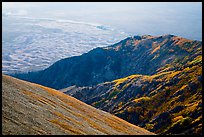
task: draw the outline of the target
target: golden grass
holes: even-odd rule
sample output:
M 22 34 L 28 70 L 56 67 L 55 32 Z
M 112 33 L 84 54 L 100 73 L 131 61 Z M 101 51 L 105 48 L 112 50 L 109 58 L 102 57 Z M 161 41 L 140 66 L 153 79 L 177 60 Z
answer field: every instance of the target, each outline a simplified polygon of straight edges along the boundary
M 177 122 L 178 120 L 183 119 L 183 116 L 179 115 L 181 116 L 178 116 L 172 119 L 173 122 Z
M 151 81 L 156 78 L 161 76 L 173 73 L 173 71 L 169 71 L 167 72 L 163 72 L 156 74 L 152 75 L 148 77 L 149 81 Z
M 192 41 L 184 38 L 178 37 L 174 37 L 172 38 L 174 41 L 173 45 L 179 45 L 181 48 L 183 44 L 187 42 L 191 42 Z
M 150 97 L 140 97 L 142 98 L 138 98 L 134 99 L 134 102 L 139 103 L 137 102 L 143 101 L 147 101 L 151 100 Z
M 186 88 L 188 85 L 184 85 L 173 94 L 176 94 L 180 91 Z
M 156 51 L 160 49 L 160 45 L 158 46 L 152 50 L 151 54 L 155 53 Z
M 69 131 L 74 134 L 85 134 L 81 131 L 76 129 L 64 122 L 60 122 L 59 120 L 53 119 L 48 121 L 50 121 L 50 122 L 55 124 L 64 129 Z
M 192 112 L 196 111 L 197 105 L 198 107 L 199 102 L 195 102 L 190 104 L 184 105 L 188 107 L 187 108 L 186 111 L 191 112 Z
M 192 124 L 202 120 L 202 115 L 200 116 L 192 122 Z
M 55 106 L 56 104 L 57 103 L 49 99 L 39 95 L 35 94 L 32 92 L 26 91 L 22 91 L 22 93 L 30 96 L 33 98 L 34 98 L 40 102 L 47 105 L 51 105 L 53 107 L 57 107 Z
M 119 79 L 112 81 L 116 83 L 115 86 L 116 87 L 122 83 L 130 79 L 132 80 L 133 79 L 141 76 L 143 75 L 132 75 L 127 77 Z
M 53 113 L 62 119 L 69 121 L 73 123 L 81 124 L 81 123 L 77 121 L 72 118 L 66 116 L 61 113 L 56 111 L 52 111 L 52 113 Z
M 106 130 L 108 129 L 106 129 L 101 126 L 99 125 L 101 124 L 95 124 L 97 123 L 93 121 L 89 119 L 90 120 L 86 120 L 89 124 L 89 125 L 95 129 L 97 129 L 97 130 L 106 134 L 110 134 L 111 133 Z
M 189 65 L 200 62 L 202 62 L 202 55 L 197 56 L 193 61 L 186 63 Z
M 150 60 L 153 60 L 161 55 L 157 54 Z

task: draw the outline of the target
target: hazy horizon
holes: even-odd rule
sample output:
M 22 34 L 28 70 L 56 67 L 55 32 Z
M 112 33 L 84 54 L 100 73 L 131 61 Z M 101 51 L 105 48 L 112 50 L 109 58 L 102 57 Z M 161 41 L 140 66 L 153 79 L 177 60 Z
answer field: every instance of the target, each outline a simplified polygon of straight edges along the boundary
M 171 34 L 194 40 L 202 40 L 202 2 L 137 2 L 57 2 L 19 2 L 2 2 L 2 13 L 6 15 L 13 15 L 25 17 L 40 18 L 45 18 L 76 21 L 80 22 L 84 22 L 100 24 L 111 27 L 115 29 L 121 30 L 130 35 L 156 35 Z

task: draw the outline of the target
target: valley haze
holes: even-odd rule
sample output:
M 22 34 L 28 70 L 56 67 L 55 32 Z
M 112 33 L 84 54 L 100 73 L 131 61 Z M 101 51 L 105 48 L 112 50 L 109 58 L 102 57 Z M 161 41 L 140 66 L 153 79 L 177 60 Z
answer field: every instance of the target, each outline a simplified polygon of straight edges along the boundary
M 166 34 L 171 34 L 194 40 L 202 40 L 202 10 L 202 6 L 201 2 L 188 2 L 184 3 L 176 2 L 158 2 L 154 3 L 142 2 L 135 2 L 131 3 L 125 2 L 96 2 L 92 2 L 88 3 L 84 2 L 76 2 L 61 3 L 53 2 L 47 3 L 43 2 L 39 3 L 35 2 L 3 2 L 2 6 L 2 71 L 4 74 L 8 74 L 32 71 L 45 69 L 55 62 L 63 58 L 80 55 L 97 47 L 103 47 L 111 45 L 129 36 L 142 35 L 151 35 L 156 36 Z

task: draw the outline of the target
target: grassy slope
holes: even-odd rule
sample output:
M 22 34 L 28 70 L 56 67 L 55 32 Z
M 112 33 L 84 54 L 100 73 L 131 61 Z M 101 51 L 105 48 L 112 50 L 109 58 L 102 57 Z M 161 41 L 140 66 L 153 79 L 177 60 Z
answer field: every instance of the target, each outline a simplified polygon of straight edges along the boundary
M 140 128 L 125 121 L 115 116 L 103 111 L 99 110 L 80 101 L 74 98 L 60 92 L 56 90 L 39 85 L 27 82 L 10 77 L 11 76 L 2 75 L 2 104 L 2 132 L 4 135 L 9 134 L 15 134 L 19 135 L 26 134 L 153 134 L 145 129 Z
M 114 102 L 114 100 L 120 100 L 120 103 L 116 104 L 114 108 L 110 111 L 116 115 L 132 123 L 136 124 L 140 124 L 147 129 L 156 133 L 161 134 L 177 134 L 182 132 L 186 132 L 192 134 L 200 134 L 202 131 L 202 121 L 201 123 L 202 115 L 202 62 L 201 64 L 202 59 L 201 54 L 199 57 L 188 63 L 189 65 L 182 70 L 178 70 L 163 72 L 154 75 L 148 76 L 142 75 L 133 75 L 126 78 L 115 80 L 112 89 L 109 94 L 116 92 L 112 97 L 107 100 L 104 100 L 104 102 Z M 128 101 L 124 101 L 124 96 L 129 93 L 133 91 L 137 92 L 135 96 L 128 98 Z M 158 117 L 165 113 L 167 115 L 159 120 Z M 124 94 L 121 92 L 125 92 L 123 98 L 119 98 L 120 94 Z M 162 123 L 165 119 L 169 119 L 170 121 Z M 91 104 L 94 106 L 98 103 L 94 102 Z M 106 104 L 101 104 L 101 106 L 106 106 Z M 139 118 L 134 118 L 137 114 Z M 191 64 L 194 63 L 194 65 Z
M 123 87 L 118 89 L 119 92 L 135 90 L 139 93 L 128 100 L 127 102 L 121 101 L 112 111 L 114 114 L 132 123 L 139 124 L 149 130 L 159 134 L 196 134 L 200 134 L 202 131 L 202 82 L 202 65 L 200 60 L 198 64 L 188 67 L 187 67 L 182 70 L 163 72 L 154 75 L 148 76 L 142 76 L 136 79 L 132 79 L 131 82 L 121 82 L 121 79 L 114 81 L 116 86 L 118 83 L 125 83 Z M 137 84 L 139 83 L 142 84 L 141 89 L 133 87 L 133 84 Z M 138 114 L 138 118 L 134 118 L 134 114 Z M 113 95 L 113 99 L 117 99 L 117 93 L 114 98 Z
M 116 115 L 134 124 L 139 125 L 153 132 L 160 134 L 201 134 L 202 130 L 202 57 L 202 48 L 196 44 L 192 45 L 184 44 L 187 40 L 183 39 L 176 44 L 187 52 L 191 53 L 190 55 L 175 59 L 173 63 L 167 64 L 157 70 L 157 73 L 152 75 L 134 75 L 97 85 L 91 88 L 81 89 L 74 93 L 73 96 L 91 105 Z M 170 52 L 176 52 L 175 50 Z

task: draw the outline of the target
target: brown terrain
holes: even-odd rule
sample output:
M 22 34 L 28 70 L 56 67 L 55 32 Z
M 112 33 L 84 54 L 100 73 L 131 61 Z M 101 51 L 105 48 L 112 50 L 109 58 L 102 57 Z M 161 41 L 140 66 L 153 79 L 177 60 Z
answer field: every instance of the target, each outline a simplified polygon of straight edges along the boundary
M 36 84 L 20 80 L 6 75 L 2 75 L 2 135 L 34 135 L 38 134 L 55 135 L 61 135 L 65 134 L 69 135 L 74 134 L 88 134 L 92 135 L 103 134 L 103 135 L 110 134 L 112 135 L 117 134 L 124 134 L 147 135 L 154 134 L 144 129 L 129 123 L 113 115 L 88 105 L 70 96 L 53 89 Z

